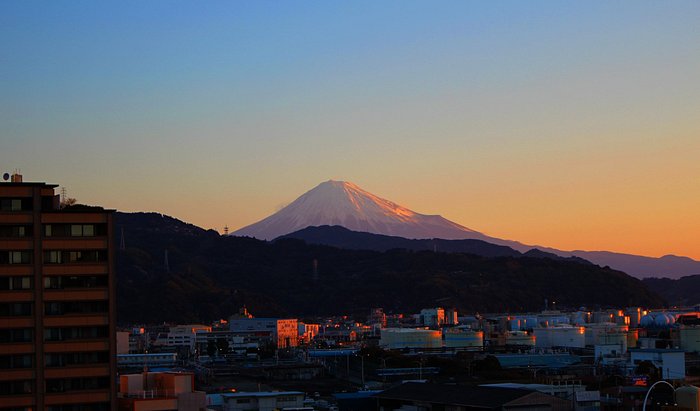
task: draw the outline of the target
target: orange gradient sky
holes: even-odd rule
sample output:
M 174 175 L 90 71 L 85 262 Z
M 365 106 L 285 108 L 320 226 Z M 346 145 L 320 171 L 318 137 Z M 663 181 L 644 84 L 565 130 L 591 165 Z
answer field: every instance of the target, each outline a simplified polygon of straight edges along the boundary
M 696 2 L 439 2 L 283 2 L 215 3 L 127 2 L 113 5 L 9 1 L 0 3 L 0 47 L 4 52 L 0 98 L 0 172 L 20 168 L 27 179 L 66 185 L 69 195 L 83 202 L 128 211 L 158 211 L 207 228 L 233 230 L 262 219 L 327 179 L 352 181 L 364 189 L 423 214 L 437 214 L 488 235 L 561 249 L 605 250 L 652 256 L 675 254 L 700 259 L 700 24 L 700 3 Z

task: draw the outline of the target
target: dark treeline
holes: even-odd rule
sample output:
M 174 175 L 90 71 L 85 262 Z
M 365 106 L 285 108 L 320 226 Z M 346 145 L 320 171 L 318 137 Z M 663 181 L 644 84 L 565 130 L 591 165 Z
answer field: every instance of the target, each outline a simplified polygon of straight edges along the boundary
M 123 230 L 126 249 L 118 251 L 117 261 L 118 283 L 118 319 L 121 324 L 138 323 L 209 321 L 228 317 L 245 304 L 255 316 L 309 316 L 347 313 L 363 317 L 371 307 L 382 307 L 388 312 L 414 312 L 426 307 L 440 306 L 455 307 L 462 312 L 517 312 L 543 309 L 544 299 L 557 302 L 557 308 L 648 306 L 662 306 L 664 301 L 639 281 L 621 272 L 588 264 L 544 258 L 516 257 L 487 257 L 461 253 L 435 253 L 431 251 L 390 250 L 384 252 L 341 249 L 323 245 L 309 245 L 298 239 L 284 239 L 271 243 L 248 238 L 226 237 L 156 213 L 117 213 L 115 219 L 116 244 L 120 244 Z

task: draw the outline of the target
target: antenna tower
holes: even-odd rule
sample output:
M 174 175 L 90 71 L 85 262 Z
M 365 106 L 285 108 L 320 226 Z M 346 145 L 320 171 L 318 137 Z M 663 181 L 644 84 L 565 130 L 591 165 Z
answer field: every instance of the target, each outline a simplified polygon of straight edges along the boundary
M 168 256 L 168 252 L 167 248 L 164 252 L 164 268 L 166 273 L 170 273 L 169 261 Z
M 120 246 L 120 250 L 124 251 L 126 247 L 125 246 L 125 238 L 123 224 L 121 227 L 121 233 Z
M 228 235 L 229 233 L 229 229 L 228 225 L 225 225 L 224 228 L 224 235 Z

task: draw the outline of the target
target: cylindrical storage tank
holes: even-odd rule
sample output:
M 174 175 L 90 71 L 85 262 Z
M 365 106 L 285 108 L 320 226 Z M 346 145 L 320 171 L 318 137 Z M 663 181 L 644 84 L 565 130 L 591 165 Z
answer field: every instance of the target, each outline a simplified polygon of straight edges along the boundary
M 538 322 L 537 317 L 527 317 L 521 320 L 521 329 L 524 330 L 533 329 L 538 326 Z
M 700 388 L 693 386 L 683 386 L 676 389 L 674 395 L 676 404 L 681 408 L 688 409 L 695 411 L 700 411 Z
M 613 317 L 611 313 L 609 312 L 599 311 L 597 312 L 593 312 L 592 317 L 592 322 L 595 323 L 608 323 L 613 321 Z
M 515 330 L 513 331 L 521 330 L 521 319 L 517 318 L 511 318 L 509 321 L 509 330 Z
M 655 323 L 655 321 L 654 317 L 651 313 L 645 315 L 641 317 L 640 324 L 640 326 L 645 327 L 653 327 Z
M 585 346 L 585 329 L 582 327 L 561 326 L 563 327 L 537 328 L 533 331 L 536 339 L 536 347 L 541 348 L 561 347 L 584 348 Z
M 598 339 L 599 344 L 606 345 L 615 345 L 620 347 L 621 353 L 627 353 L 628 344 L 627 333 L 613 332 L 608 332 L 600 335 Z
M 583 325 L 588 322 L 589 313 L 584 311 L 578 311 L 572 314 L 571 323 L 574 325 Z
M 387 328 L 381 330 L 381 334 L 379 346 L 389 349 L 416 348 L 442 348 L 442 332 L 438 330 L 416 329 L 406 328 Z
M 632 329 L 634 330 L 629 330 L 627 333 L 627 346 L 630 348 L 636 348 L 638 344 L 639 337 L 639 333 L 638 329 Z
M 445 347 L 452 348 L 483 348 L 483 331 L 479 331 L 456 329 L 448 329 L 443 333 L 444 339 Z
M 640 323 L 641 317 L 641 313 L 642 311 L 640 307 L 630 307 L 625 310 L 625 314 L 630 317 L 630 324 L 628 324 L 632 327 L 638 327 Z
M 664 313 L 660 313 L 655 316 L 654 321 L 654 325 L 659 328 L 665 328 L 669 327 L 672 323 L 672 317 Z
M 536 344 L 535 336 L 527 333 L 523 331 L 513 331 L 506 334 L 505 344 L 511 346 L 523 346 L 534 347 Z

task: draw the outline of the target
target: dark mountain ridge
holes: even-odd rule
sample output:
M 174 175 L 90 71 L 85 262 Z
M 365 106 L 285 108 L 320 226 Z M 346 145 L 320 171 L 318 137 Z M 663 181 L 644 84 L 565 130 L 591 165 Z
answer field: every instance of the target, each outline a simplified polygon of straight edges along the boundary
M 524 253 L 507 246 L 493 244 L 482 240 L 474 239 L 451 240 L 435 238 L 431 239 L 409 239 L 401 237 L 354 231 L 341 226 L 326 226 L 313 226 L 282 236 L 277 239 L 292 238 L 302 240 L 309 244 L 327 245 L 333 247 L 356 250 L 369 250 L 383 252 L 396 249 L 400 249 L 416 251 L 431 251 L 447 253 L 465 253 L 488 257 L 519 257 L 524 256 L 536 258 L 548 258 L 556 260 L 567 260 L 587 264 L 592 264 L 583 258 L 573 257 L 563 257 L 536 249 L 532 249 Z
M 694 275 L 678 278 L 680 279 L 660 278 L 646 278 L 642 280 L 645 285 L 668 301 L 669 304 L 676 306 L 689 306 L 700 305 L 700 275 Z
M 665 302 L 637 280 L 621 272 L 588 264 L 522 256 L 486 257 L 463 253 L 445 253 L 429 251 L 392 250 L 384 252 L 342 249 L 328 246 L 308 244 L 295 238 L 268 242 L 242 237 L 222 236 L 170 217 L 154 213 L 115 213 L 115 235 L 124 235 L 125 249 L 117 251 L 118 322 L 122 324 L 141 323 L 209 321 L 229 316 L 245 304 L 257 316 L 307 316 L 341 314 L 366 315 L 370 307 L 382 307 L 389 312 L 416 312 L 422 308 L 439 305 L 455 307 L 462 312 L 490 311 L 511 312 L 540 310 L 545 298 L 557 301 L 559 306 L 660 306 Z

